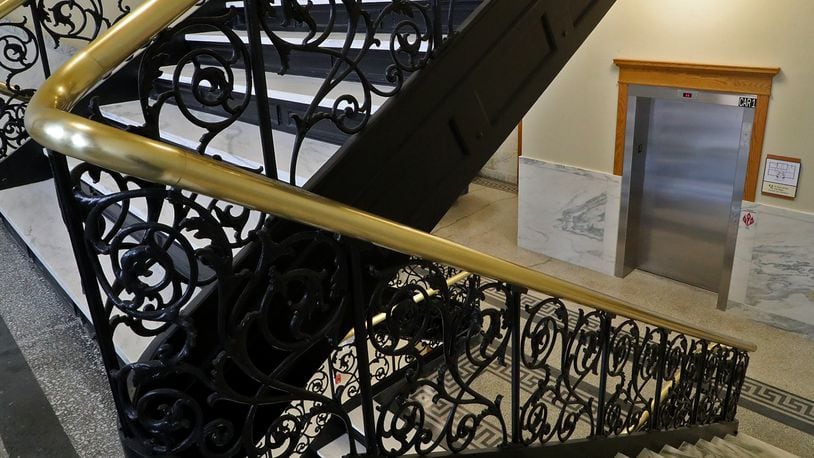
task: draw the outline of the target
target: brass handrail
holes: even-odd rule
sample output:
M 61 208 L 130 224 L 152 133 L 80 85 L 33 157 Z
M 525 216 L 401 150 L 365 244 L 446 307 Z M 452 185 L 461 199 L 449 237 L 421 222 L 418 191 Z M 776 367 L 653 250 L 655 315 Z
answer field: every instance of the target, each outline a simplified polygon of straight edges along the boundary
M 426 295 L 420 292 L 415 294 L 412 299 L 416 304 L 423 302 L 426 298 L 433 297 L 439 293 L 440 291 L 430 288 L 425 291 Z M 472 275 L 468 272 L 461 272 L 446 280 L 447 287 L 451 287 L 456 284 L 470 277 Z M 371 319 L 371 325 L 374 327 L 378 326 L 386 320 L 388 315 L 387 313 L 380 313 Z M 355 330 L 351 329 L 341 341 L 344 342 L 351 340 L 355 335 Z
M 0 19 L 5 17 L 19 7 L 23 6 L 28 0 L 0 0 Z
M 313 194 L 303 190 L 195 153 L 191 151 L 136 135 L 71 114 L 71 108 L 106 75 L 117 67 L 157 34 L 194 6 L 197 0 L 148 0 L 77 54 L 41 86 L 30 103 L 25 120 L 30 135 L 44 147 L 99 166 L 154 182 L 181 188 L 379 245 L 399 252 L 450 265 L 483 276 L 499 279 L 508 283 L 701 339 L 748 351 L 756 351 L 755 344 L 699 327 L 681 320 L 666 317 L 592 290 L 465 247 L 455 243 Z
M 28 94 L 21 93 L 12 89 L 4 82 L 0 82 L 0 94 L 7 96 L 7 97 L 16 99 L 21 101 L 26 102 L 30 101 L 30 96 L 26 95 Z

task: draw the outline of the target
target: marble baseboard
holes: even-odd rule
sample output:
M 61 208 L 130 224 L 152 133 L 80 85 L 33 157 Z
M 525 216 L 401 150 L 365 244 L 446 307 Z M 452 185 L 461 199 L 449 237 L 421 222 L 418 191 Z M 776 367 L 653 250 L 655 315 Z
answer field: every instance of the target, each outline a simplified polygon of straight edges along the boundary
M 805 213 L 761 204 L 745 203 L 741 219 L 730 296 L 731 310 L 765 323 L 814 338 L 814 214 Z
M 482 169 L 480 175 L 487 178 L 517 185 L 518 181 L 518 157 L 519 139 L 518 132 L 516 129 L 506 140 Z
M 615 265 L 621 186 L 621 180 L 615 176 L 547 162 L 525 157 L 520 159 L 518 244 L 522 247 L 548 256 L 607 274 L 612 276 Z

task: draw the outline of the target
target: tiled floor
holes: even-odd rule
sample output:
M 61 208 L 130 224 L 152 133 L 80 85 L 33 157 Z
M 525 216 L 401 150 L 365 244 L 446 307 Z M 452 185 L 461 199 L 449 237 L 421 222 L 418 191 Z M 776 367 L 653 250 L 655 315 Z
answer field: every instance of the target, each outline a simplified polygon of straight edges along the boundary
M 508 191 L 473 183 L 469 194 L 462 197 L 438 226 L 436 233 L 469 246 L 618 297 L 651 309 L 713 328 L 719 331 L 756 342 L 759 348 L 752 358 L 747 386 L 739 415 L 743 432 L 802 456 L 814 456 L 814 403 L 814 386 L 809 381 L 814 372 L 814 341 L 751 321 L 736 314 L 716 311 L 714 296 L 708 292 L 645 273 L 636 272 L 624 279 L 617 279 L 564 263 L 518 248 L 516 244 L 517 196 Z M 46 414 L 56 418 L 64 436 L 79 456 L 116 456 L 120 453 L 116 433 L 114 411 L 95 346 L 65 300 L 59 295 L 4 231 L 0 228 L 0 276 L 4 285 L 0 294 L 0 317 L 8 327 L 19 352 L 39 385 L 42 397 L 50 408 Z M 0 430 L 0 457 L 15 456 L 20 444 Z M 59 456 L 72 456 L 73 451 L 65 450 Z
M 473 183 L 469 193 L 463 196 L 437 226 L 435 234 L 455 241 L 470 247 L 585 286 L 661 313 L 756 343 L 759 350 L 752 355 L 748 375 L 753 380 L 759 381 L 761 387 L 755 395 L 752 406 L 763 413 L 744 408 L 740 410 L 741 429 L 748 434 L 802 456 L 814 456 L 814 436 L 772 419 L 766 406 L 777 412 L 787 412 L 788 416 L 773 415 L 786 421 L 799 420 L 802 424 L 795 425 L 814 433 L 814 383 L 810 382 L 814 375 L 814 341 L 795 334 L 752 321 L 733 312 L 721 312 L 716 309 L 716 298 L 713 293 L 637 270 L 624 279 L 612 277 L 544 256 L 518 247 L 516 242 L 517 232 L 517 196 L 510 192 Z
M 15 457 L 114 457 L 122 455 L 116 431 L 115 411 L 96 345 L 84 328 L 84 324 L 73 312 L 73 307 L 55 288 L 4 228 L 0 225 L 0 347 L 0 455 Z

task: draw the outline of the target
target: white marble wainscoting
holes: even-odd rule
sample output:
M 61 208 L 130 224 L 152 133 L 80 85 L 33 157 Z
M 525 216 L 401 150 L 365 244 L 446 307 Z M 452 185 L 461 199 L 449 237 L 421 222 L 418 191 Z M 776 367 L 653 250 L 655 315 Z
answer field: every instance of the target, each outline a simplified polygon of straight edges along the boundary
M 490 159 L 483 168 L 480 173 L 481 176 L 507 183 L 518 185 L 518 159 L 519 137 L 518 129 L 515 129 L 501 146 Z
M 543 161 L 521 156 L 519 177 L 518 244 L 522 247 L 551 257 L 610 275 L 614 273 L 620 203 L 621 180 L 616 176 Z
M 745 204 L 742 212 L 730 295 L 729 310 L 774 326 L 814 338 L 814 214 L 799 212 L 761 204 Z M 743 220 L 750 214 L 752 219 Z
M 522 247 L 554 258 L 610 275 L 614 275 L 619 219 L 621 179 L 615 176 L 523 157 L 520 161 L 518 244 Z M 728 310 L 755 320 L 814 339 L 814 215 L 751 202 L 743 202 L 730 288 Z

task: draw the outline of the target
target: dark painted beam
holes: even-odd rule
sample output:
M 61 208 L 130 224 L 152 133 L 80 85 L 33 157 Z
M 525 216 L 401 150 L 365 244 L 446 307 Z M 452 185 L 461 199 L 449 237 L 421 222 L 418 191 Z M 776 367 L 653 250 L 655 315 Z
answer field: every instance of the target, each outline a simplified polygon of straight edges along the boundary
M 324 168 L 306 186 L 314 192 L 423 230 L 431 230 L 558 74 L 614 3 L 614 0 L 489 0 L 482 5 L 458 34 L 448 41 L 428 67 L 411 78 L 401 93 L 384 104 L 362 134 L 352 137 Z

